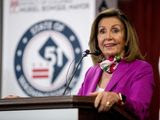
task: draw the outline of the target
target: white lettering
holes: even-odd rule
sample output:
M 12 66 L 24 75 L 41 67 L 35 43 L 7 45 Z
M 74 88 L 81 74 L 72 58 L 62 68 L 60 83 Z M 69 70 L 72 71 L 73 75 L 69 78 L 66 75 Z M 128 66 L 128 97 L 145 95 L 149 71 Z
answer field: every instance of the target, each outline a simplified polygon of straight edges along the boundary
M 43 22 L 34 26 L 30 29 L 30 31 L 32 34 L 33 35 L 34 35 L 43 30 L 51 30 L 52 28 L 52 22 L 50 21 L 46 21 L 44 22 Z

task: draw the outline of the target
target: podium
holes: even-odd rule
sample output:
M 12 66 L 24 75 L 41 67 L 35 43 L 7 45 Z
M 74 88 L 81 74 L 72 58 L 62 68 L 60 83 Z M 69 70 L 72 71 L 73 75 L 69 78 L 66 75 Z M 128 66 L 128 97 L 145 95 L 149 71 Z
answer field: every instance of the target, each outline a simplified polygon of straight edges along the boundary
M 13 117 L 12 118 L 14 117 L 13 111 L 20 112 L 21 111 L 25 111 L 48 110 L 53 110 L 53 114 L 55 111 L 57 116 L 58 113 L 61 116 L 66 116 L 63 118 L 66 118 L 69 114 L 69 117 L 75 116 L 74 120 L 118 120 L 136 120 L 133 116 L 128 113 L 122 108 L 118 106 L 114 105 L 108 112 L 97 112 L 97 109 L 94 108 L 94 101 L 95 97 L 83 96 L 52 96 L 48 97 L 27 97 L 23 98 L 5 99 L 0 99 L 0 118 L 4 117 L 4 113 L 6 117 L 7 116 L 10 114 L 11 111 Z M 70 109 L 70 113 L 65 112 L 65 111 L 69 111 Z M 57 118 L 57 120 L 62 119 L 62 118 Z M 22 114 L 18 113 L 17 115 L 21 115 Z M 56 116 L 52 114 L 51 116 Z M 66 113 L 68 114 L 67 115 L 64 115 Z M 63 111 L 63 112 L 61 111 L 62 109 Z M 43 114 L 42 112 L 41 116 Z M 55 119 L 54 117 L 53 120 Z

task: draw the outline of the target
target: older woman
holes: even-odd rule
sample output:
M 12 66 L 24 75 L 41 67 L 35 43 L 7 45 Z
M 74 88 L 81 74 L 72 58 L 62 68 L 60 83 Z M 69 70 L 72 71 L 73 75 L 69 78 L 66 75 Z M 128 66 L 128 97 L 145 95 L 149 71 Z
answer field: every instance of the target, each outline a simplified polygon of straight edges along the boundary
M 99 14 L 94 21 L 92 27 L 89 44 L 91 53 L 98 49 L 102 54 L 98 56 L 92 56 L 92 61 L 93 59 L 94 66 L 90 67 L 86 73 L 84 81 L 79 91 L 78 95 L 83 96 L 91 95 L 96 97 L 95 102 L 95 106 L 99 112 L 103 111 L 107 111 L 113 106 L 111 105 L 117 104 L 124 105 L 126 109 L 134 114 L 138 119 L 142 120 L 146 120 L 149 115 L 149 107 L 151 100 L 154 86 L 153 73 L 151 65 L 145 61 L 144 61 L 138 46 L 138 39 L 135 31 L 125 15 L 121 11 L 117 9 L 107 9 Z

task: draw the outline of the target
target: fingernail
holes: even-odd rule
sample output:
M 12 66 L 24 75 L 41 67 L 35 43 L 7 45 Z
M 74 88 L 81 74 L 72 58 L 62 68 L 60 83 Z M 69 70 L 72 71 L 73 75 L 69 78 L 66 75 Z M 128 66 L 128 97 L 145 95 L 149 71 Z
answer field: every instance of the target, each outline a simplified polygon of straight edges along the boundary
M 94 105 L 96 109 L 98 105 L 95 103 Z

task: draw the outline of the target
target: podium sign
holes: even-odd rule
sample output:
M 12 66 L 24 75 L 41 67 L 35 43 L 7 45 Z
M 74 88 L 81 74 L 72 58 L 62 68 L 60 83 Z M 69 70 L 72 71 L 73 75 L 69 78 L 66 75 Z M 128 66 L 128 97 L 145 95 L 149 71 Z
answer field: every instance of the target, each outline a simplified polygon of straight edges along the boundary
M 132 116 L 123 109 L 115 105 L 107 112 L 103 112 L 99 113 L 98 114 L 97 109 L 94 108 L 94 97 L 80 96 L 54 96 L 50 97 L 42 97 L 26 98 L 6 99 L 1 99 L 0 102 L 0 118 L 5 118 L 2 120 L 10 120 L 11 117 L 12 119 L 13 120 L 21 120 L 21 119 L 25 120 L 32 119 L 30 120 L 37 118 L 35 119 L 43 120 L 46 115 L 45 120 L 55 119 L 70 120 L 118 120 L 135 120 L 133 116 Z
M 78 109 L 74 108 L 72 109 L 51 109 L 35 110 L 29 110 L 13 111 L 2 111 L 0 112 L 0 116 L 1 120 L 78 120 Z

